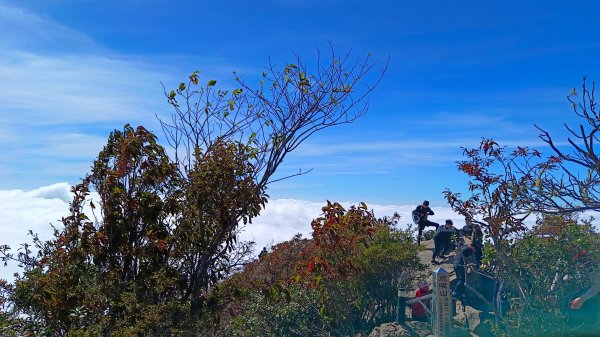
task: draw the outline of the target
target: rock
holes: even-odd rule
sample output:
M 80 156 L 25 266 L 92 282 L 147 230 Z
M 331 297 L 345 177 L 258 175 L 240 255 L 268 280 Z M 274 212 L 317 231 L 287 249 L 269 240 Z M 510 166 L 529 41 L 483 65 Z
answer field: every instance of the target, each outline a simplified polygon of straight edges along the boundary
M 429 323 L 418 321 L 408 321 L 402 324 L 392 323 L 385 323 L 380 326 L 375 328 L 368 337 L 413 337 L 417 336 L 428 337 L 436 337 L 431 334 L 431 327 Z
M 457 324 L 461 326 L 468 327 L 469 331 L 474 331 L 479 325 L 481 323 L 480 316 L 481 311 L 475 309 L 470 306 L 463 306 L 462 301 L 456 301 L 456 316 L 453 317 Z
M 368 337 L 411 337 L 410 333 L 406 329 L 400 325 L 396 323 L 385 323 L 380 326 L 375 328 Z

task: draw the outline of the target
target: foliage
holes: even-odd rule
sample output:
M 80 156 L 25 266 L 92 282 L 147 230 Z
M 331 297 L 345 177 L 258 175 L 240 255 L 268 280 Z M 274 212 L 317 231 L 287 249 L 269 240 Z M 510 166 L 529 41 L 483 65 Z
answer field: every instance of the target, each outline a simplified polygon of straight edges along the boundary
M 189 172 L 183 188 L 184 193 L 178 204 L 180 211 L 175 221 L 171 243 L 173 247 L 172 263 L 182 277 L 179 281 L 183 288 L 183 300 L 192 300 L 192 310 L 198 310 L 202 304 L 202 298 L 212 285 L 230 274 L 234 268 L 239 267 L 249 250 L 243 247 L 245 251 L 240 255 L 233 254 L 236 248 L 238 221 L 242 220 L 244 224 L 259 214 L 261 208 L 266 202 L 266 197 L 257 189 L 253 179 L 254 169 L 248 160 L 250 155 L 247 147 L 241 144 L 218 141 L 213 144 L 210 152 L 197 154 L 196 163 L 193 170 Z
M 159 335 L 168 335 L 171 330 L 161 311 L 167 310 L 175 315 L 181 314 L 184 309 L 177 300 L 177 272 L 166 263 L 170 252 L 166 245 L 170 229 L 168 219 L 176 211 L 170 194 L 177 185 L 175 166 L 170 162 L 152 134 L 140 126 L 134 130 L 127 124 L 122 131 L 112 132 L 107 144 L 94 163 L 92 173 L 72 189 L 74 198 L 70 205 L 70 215 L 62 219 L 64 228 L 55 230 L 53 239 L 43 242 L 34 235 L 34 245 L 39 251 L 35 257 L 31 251 L 19 253 L 17 260 L 24 265 L 24 272 L 16 281 L 12 298 L 19 313 L 35 319 L 44 329 L 45 333 L 55 336 L 117 333 L 128 336 L 142 332 Z M 101 220 L 92 221 L 84 212 L 84 206 L 89 203 L 90 208 L 101 210 Z M 91 185 L 100 195 L 101 200 L 98 205 L 88 199 Z M 13 257 L 8 254 L 4 259 Z
M 173 147 L 176 161 L 185 175 L 186 168 L 191 167 L 197 149 L 211 149 L 213 143 L 218 139 L 243 142 L 252 148 L 251 164 L 255 169 L 254 179 L 259 190 L 264 190 L 269 183 L 293 176 L 308 173 L 301 170 L 296 174 L 273 177 L 287 155 L 315 133 L 328 128 L 353 122 L 365 114 L 368 108 L 369 97 L 385 72 L 387 65 L 379 72 L 372 74 L 375 64 L 370 55 L 363 59 L 353 57 L 351 53 L 337 54 L 331 46 L 330 56 L 322 58 L 320 52 L 315 67 L 309 67 L 298 54 L 293 63 L 287 63 L 281 68 L 271 62 L 258 82 L 258 87 L 248 84 L 236 71 L 234 74 L 238 87 L 231 90 L 219 89 L 215 80 L 209 80 L 202 86 L 199 71 L 192 73 L 186 83 L 180 83 L 176 89 L 169 91 L 165 90 L 165 96 L 174 109 L 170 118 L 159 118 L 168 142 Z
M 272 251 L 246 266 L 243 271 L 227 281 L 237 283 L 244 294 L 237 303 L 229 306 L 229 318 L 223 335 L 228 336 L 342 336 L 369 331 L 376 325 L 393 320 L 395 316 L 398 287 L 407 286 L 425 270 L 426 266 L 420 264 L 417 254 L 418 250 L 410 232 L 394 229 L 397 217 L 389 219 L 376 219 L 364 203 L 345 210 L 340 204 L 328 202 L 323 208 L 323 214 L 312 222 L 314 231 L 312 239 L 303 239 L 297 234 L 293 239 L 274 246 Z
M 319 313 L 319 293 L 313 289 L 304 289 L 296 285 L 291 285 L 285 289 L 287 296 L 275 296 L 265 297 L 259 292 L 251 292 L 242 305 L 241 309 L 243 313 L 235 317 L 225 326 L 223 335 L 233 337 L 248 337 L 259 336 L 280 337 L 329 336 L 327 323 Z
M 598 234 L 590 225 L 590 221 L 577 220 L 577 211 L 598 209 L 596 199 L 598 164 L 593 145 L 598 129 L 596 107 L 592 90 L 588 92 L 584 79 L 583 92 L 583 102 L 579 104 L 574 103 L 575 92 L 569 97 L 575 112 L 592 128 L 587 130 L 582 124 L 576 129 L 566 126 L 572 137 L 567 139 L 572 151 L 565 151 L 563 147 L 555 143 L 549 133 L 538 127 L 542 133 L 539 137 L 550 146 L 555 153 L 544 159 L 538 151 L 520 147 L 510 152 L 490 139 L 483 139 L 478 148 L 463 150 L 468 159 L 458 162 L 458 169 L 469 176 L 468 189 L 471 195 L 466 198 L 448 189 L 444 192 L 452 209 L 482 225 L 489 240 L 485 248 L 484 266 L 498 278 L 509 303 L 509 309 L 503 322 L 503 330 L 496 326 L 498 335 L 523 336 L 549 335 L 568 336 L 579 334 L 575 329 L 581 321 L 575 317 L 578 312 L 569 309 L 569 302 L 588 286 L 589 266 L 598 266 Z M 536 228 L 531 229 L 524 227 L 524 220 L 534 215 L 539 217 Z M 586 264 L 573 256 L 581 256 L 582 252 L 586 252 Z
M 538 225 L 510 244 L 511 257 L 514 261 L 521 280 L 518 289 L 508 287 L 505 295 L 508 301 L 509 309 L 504 319 L 505 336 L 569 336 L 578 335 L 583 327 L 595 322 L 582 320 L 577 313 L 569 308 L 569 302 L 590 286 L 589 275 L 600 263 L 600 252 L 597 248 L 600 243 L 600 236 L 588 222 L 577 223 L 575 218 L 560 216 L 546 216 L 538 220 Z M 519 299 L 519 292 L 523 292 L 527 300 L 527 306 Z M 498 262 L 491 258 L 492 264 Z
M 337 336 L 353 335 L 359 331 L 368 331 L 378 324 L 393 320 L 396 311 L 397 291 L 399 287 L 409 286 L 414 277 L 418 277 L 420 271 L 425 268 L 419 261 L 416 248 L 410 233 L 396 230 L 392 226 L 393 220 L 377 220 L 364 203 L 345 210 L 339 203 L 328 203 L 323 209 L 323 215 L 312 222 L 315 250 L 313 258 L 308 260 L 303 274 L 299 274 L 297 278 L 310 288 L 318 289 L 320 293 L 321 313 L 330 323 L 330 330 Z
M 464 148 L 463 153 L 468 158 L 457 163 L 458 169 L 469 177 L 468 188 L 470 195 L 464 198 L 461 194 L 446 189 L 444 193 L 449 204 L 453 210 L 480 225 L 492 245 L 485 250 L 487 254 L 493 247 L 493 254 L 497 256 L 495 262 L 489 270 L 498 280 L 501 287 L 505 286 L 520 290 L 521 279 L 513 257 L 510 253 L 510 243 L 512 239 L 525 231 L 524 221 L 533 214 L 533 207 L 530 199 L 523 197 L 522 190 L 530 188 L 534 170 L 529 171 L 522 168 L 534 166 L 540 157 L 540 152 L 521 147 L 512 151 L 500 146 L 493 139 L 483 139 L 478 147 L 469 149 Z M 519 291 L 519 297 L 523 305 L 527 305 L 526 293 Z M 495 309 L 496 323 L 501 310 L 499 300 Z
M 246 246 L 240 255 L 236 255 L 235 237 L 239 217 L 249 219 L 257 215 L 264 199 L 257 195 L 252 178 L 252 167 L 248 165 L 246 147 L 230 143 L 216 142 L 211 152 L 199 154 L 187 181 L 182 179 L 151 133 L 141 127 L 135 130 L 127 125 L 123 131 L 112 132 L 107 144 L 94 163 L 92 174 L 72 189 L 75 196 L 70 208 L 71 214 L 63 219 L 64 229 L 55 231 L 55 238 L 47 242 L 34 241 L 39 251 L 38 256 L 21 255 L 18 259 L 26 265 L 23 277 L 17 279 L 14 295 L 15 306 L 23 314 L 37 318 L 49 333 L 56 335 L 76 335 L 78 331 L 101 334 L 140 335 L 179 335 L 195 325 L 191 318 L 207 302 L 209 287 L 230 273 L 249 251 Z M 91 186 L 98 192 L 101 200 L 97 205 L 90 200 L 89 205 L 101 212 L 100 220 L 92 221 L 82 212 Z
M 169 157 L 154 135 L 143 127 L 133 128 L 129 125 L 110 134 L 107 144 L 94 162 L 91 173 L 72 189 L 74 196 L 68 216 L 62 219 L 62 227 L 55 229 L 53 238 L 43 243 L 34 233 L 32 244 L 23 244 L 23 250 L 14 255 L 8 246 L 0 247 L 2 260 L 17 260 L 24 268 L 13 285 L 3 285 L 1 289 L 7 294 L 0 319 L 0 329 L 12 324 L 28 325 L 23 331 L 55 336 L 121 335 L 126 336 L 164 336 L 214 332 L 218 327 L 204 329 L 206 323 L 219 325 L 224 307 L 239 295 L 238 289 L 218 284 L 244 266 L 253 245 L 236 241 L 240 226 L 252 222 L 267 201 L 266 185 L 283 178 L 272 178 L 285 157 L 311 135 L 320 130 L 354 121 L 366 112 L 368 98 L 383 73 L 376 77 L 373 85 L 359 86 L 375 64 L 368 59 L 354 63 L 347 54 L 339 59 L 332 50 L 331 64 L 319 63 L 316 71 L 311 73 L 298 56 L 296 64 L 288 64 L 279 72 L 273 64 L 260 82 L 258 90 L 251 89 L 236 75 L 240 87 L 230 93 L 216 89 L 216 80 L 209 80 L 204 87 L 199 84 L 199 73 L 195 72 L 175 90 L 165 94 L 174 111 L 169 121 L 161 120 L 162 128 L 173 151 L 173 159 Z M 92 191 L 98 192 L 99 200 L 89 200 Z M 86 206 L 93 212 L 84 213 Z

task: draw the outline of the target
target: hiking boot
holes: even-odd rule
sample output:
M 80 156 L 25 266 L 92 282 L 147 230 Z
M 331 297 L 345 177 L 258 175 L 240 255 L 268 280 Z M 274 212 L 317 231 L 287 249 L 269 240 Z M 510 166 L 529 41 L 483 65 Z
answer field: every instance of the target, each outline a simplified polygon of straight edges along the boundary
M 435 265 L 439 265 L 440 263 L 434 259 L 432 259 L 431 262 L 431 264 Z

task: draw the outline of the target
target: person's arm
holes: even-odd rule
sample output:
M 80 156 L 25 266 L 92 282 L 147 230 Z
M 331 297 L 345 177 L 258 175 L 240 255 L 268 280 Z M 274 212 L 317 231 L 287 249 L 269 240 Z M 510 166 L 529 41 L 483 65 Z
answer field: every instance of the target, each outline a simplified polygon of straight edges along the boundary
M 593 285 L 580 297 L 585 301 L 586 301 L 593 297 L 600 292 L 600 272 L 596 272 L 595 276 L 594 274 Z
M 596 295 L 600 292 L 600 272 L 596 272 L 593 277 L 593 283 L 591 287 L 582 295 L 578 297 L 571 301 L 570 305 L 571 309 L 577 310 L 588 300 Z
M 427 207 L 428 214 L 430 215 L 434 215 L 434 213 L 430 207 Z

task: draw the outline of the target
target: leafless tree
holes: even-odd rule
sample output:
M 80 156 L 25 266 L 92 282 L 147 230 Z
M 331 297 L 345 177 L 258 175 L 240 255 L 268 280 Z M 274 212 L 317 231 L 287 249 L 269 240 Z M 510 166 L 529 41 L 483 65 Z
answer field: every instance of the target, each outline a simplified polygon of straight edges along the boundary
M 584 77 L 582 85 L 581 100 L 577 102 L 578 93 L 574 88 L 568 98 L 574 112 L 583 121 L 575 128 L 565 123 L 564 125 L 569 135 L 567 139 L 568 146 L 564 146 L 555 140 L 547 131 L 536 125 L 541 132 L 540 138 L 551 147 L 554 153 L 547 161 L 538 166 L 538 177 L 532 190 L 531 197 L 538 210 L 547 213 L 564 213 L 579 212 L 589 210 L 600 211 L 600 161 L 596 152 L 595 146 L 598 141 L 598 133 L 600 129 L 600 113 L 597 108 L 594 95 L 594 84 L 589 88 Z M 555 169 L 560 169 L 558 175 Z

